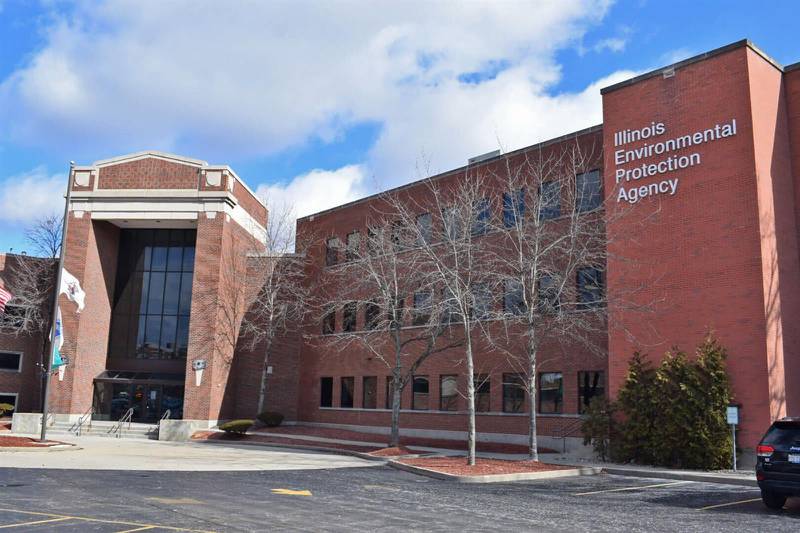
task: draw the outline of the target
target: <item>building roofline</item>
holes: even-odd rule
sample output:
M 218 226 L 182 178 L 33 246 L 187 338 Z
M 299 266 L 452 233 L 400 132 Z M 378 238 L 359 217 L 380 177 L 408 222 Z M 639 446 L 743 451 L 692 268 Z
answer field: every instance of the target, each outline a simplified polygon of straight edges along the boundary
M 788 72 L 800 69 L 800 62 L 799 62 L 784 66 L 783 69 L 784 72 Z
M 327 209 L 298 218 L 298 222 L 310 220 L 316 217 L 347 208 L 376 199 L 383 195 L 394 193 L 416 186 L 425 181 L 442 179 L 450 175 L 472 168 L 488 165 L 501 159 L 510 157 L 529 150 L 544 148 L 571 138 L 586 135 L 600 131 L 602 131 L 603 125 L 599 124 L 531 145 L 475 163 L 466 165 L 431 176 L 412 181 L 406 184 L 385 190 Z
M 148 156 L 152 156 L 198 167 L 207 166 L 209 164 L 205 161 L 175 154 L 153 150 L 145 150 L 96 161 L 91 165 L 94 167 L 101 167 L 126 162 L 126 161 L 139 159 Z
M 661 75 L 666 71 L 684 67 L 722 54 L 743 47 L 748 47 L 781 72 L 785 71 L 784 67 L 758 47 L 748 39 L 743 39 L 695 56 L 670 64 L 615 84 L 602 88 L 600 92 L 603 95 L 653 77 Z

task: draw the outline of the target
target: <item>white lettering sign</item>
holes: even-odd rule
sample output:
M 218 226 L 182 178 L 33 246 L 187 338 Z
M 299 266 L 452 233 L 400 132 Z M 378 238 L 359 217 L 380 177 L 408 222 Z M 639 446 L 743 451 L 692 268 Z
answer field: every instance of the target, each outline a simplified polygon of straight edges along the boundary
M 617 202 L 624 201 L 633 204 L 648 196 L 663 195 L 673 196 L 678 192 L 679 177 L 666 176 L 659 181 L 640 185 L 631 183 L 646 178 L 655 178 L 700 165 L 702 160 L 700 152 L 694 151 L 687 154 L 676 153 L 711 142 L 736 135 L 737 131 L 736 118 L 728 122 L 714 125 L 714 127 L 662 140 L 654 140 L 667 134 L 667 126 L 661 122 L 653 122 L 649 125 L 639 129 L 625 129 L 614 134 L 614 146 L 615 182 L 620 186 L 617 195 Z M 653 158 L 658 156 L 663 156 L 659 161 L 637 164 L 640 160 Z M 624 148 L 620 147 L 641 141 L 645 141 L 639 146 Z

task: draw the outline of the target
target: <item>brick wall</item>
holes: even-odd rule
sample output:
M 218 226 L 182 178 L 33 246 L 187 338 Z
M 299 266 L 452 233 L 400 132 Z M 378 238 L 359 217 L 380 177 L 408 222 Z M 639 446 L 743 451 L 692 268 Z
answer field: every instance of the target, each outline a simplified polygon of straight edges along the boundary
M 197 189 L 199 180 L 199 167 L 164 160 L 152 157 L 142 159 L 110 165 L 99 169 L 98 182 L 98 189 Z

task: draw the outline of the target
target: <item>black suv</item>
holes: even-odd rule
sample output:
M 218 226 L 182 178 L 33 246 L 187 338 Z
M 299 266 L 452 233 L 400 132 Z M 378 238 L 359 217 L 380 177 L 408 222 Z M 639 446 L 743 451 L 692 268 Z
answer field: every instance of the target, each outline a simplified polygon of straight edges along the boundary
M 795 417 L 781 419 L 774 422 L 766 433 L 757 447 L 757 455 L 756 476 L 764 504 L 771 509 L 782 509 L 788 496 L 800 496 L 800 418 Z

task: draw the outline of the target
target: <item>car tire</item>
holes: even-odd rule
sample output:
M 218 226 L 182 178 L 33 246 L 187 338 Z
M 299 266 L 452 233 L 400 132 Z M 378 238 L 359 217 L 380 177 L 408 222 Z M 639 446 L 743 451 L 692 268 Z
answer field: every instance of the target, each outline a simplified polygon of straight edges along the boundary
M 788 496 L 780 494 L 770 491 L 762 490 L 761 495 L 762 499 L 764 503 L 769 509 L 778 510 L 782 509 L 784 507 L 787 497 Z

